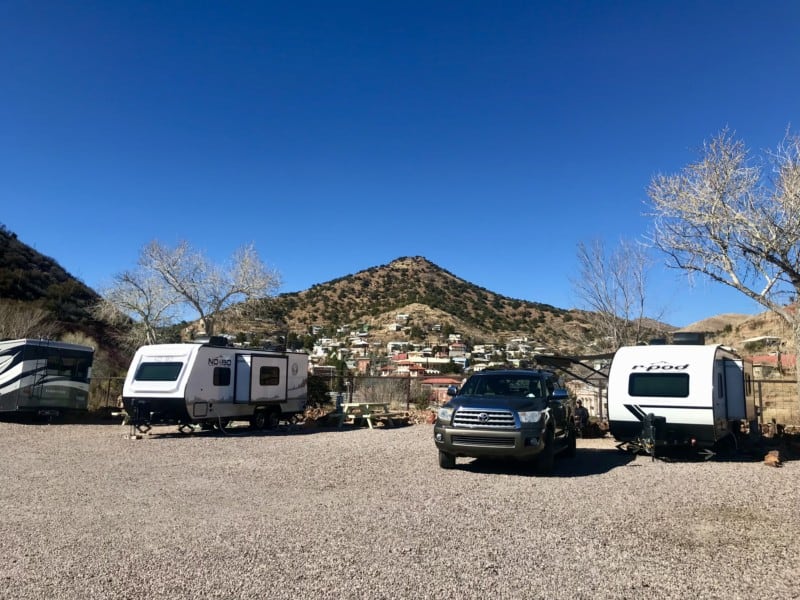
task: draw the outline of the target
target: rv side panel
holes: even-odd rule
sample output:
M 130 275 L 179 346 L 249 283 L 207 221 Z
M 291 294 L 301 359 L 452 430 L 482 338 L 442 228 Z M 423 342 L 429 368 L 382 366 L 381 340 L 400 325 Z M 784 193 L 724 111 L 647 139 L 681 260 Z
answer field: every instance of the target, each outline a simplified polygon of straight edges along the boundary
M 274 416 L 299 413 L 305 408 L 306 394 L 307 354 L 277 353 L 254 350 L 238 350 L 230 347 L 201 344 L 146 345 L 138 350 L 130 366 L 123 391 L 123 403 L 135 426 L 161 423 L 175 423 L 179 424 L 200 423 L 211 424 L 226 420 L 248 420 L 260 429 L 264 414 Z
M 0 411 L 57 412 L 65 410 L 86 410 L 88 406 L 90 381 L 94 350 L 90 347 L 46 340 L 21 339 L 0 342 Z

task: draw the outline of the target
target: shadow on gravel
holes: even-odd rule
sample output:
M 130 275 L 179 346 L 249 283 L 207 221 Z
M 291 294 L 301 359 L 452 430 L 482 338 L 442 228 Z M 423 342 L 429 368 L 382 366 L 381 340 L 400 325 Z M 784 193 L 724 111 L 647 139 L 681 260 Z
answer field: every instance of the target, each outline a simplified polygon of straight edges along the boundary
M 39 415 L 35 413 L 26 412 L 22 413 L 8 413 L 0 416 L 0 423 L 9 423 L 33 425 L 88 425 L 92 426 L 103 425 L 122 425 L 122 420 L 118 417 L 114 417 L 109 414 L 87 413 L 70 413 L 48 416 L 50 415 Z
M 578 448 L 575 458 L 557 458 L 553 472 L 548 475 L 538 473 L 535 464 L 511 460 L 480 458 L 467 463 L 457 463 L 457 469 L 477 473 L 514 475 L 529 477 L 582 477 L 602 474 L 627 465 L 635 460 L 635 455 L 614 449 L 588 449 Z
M 335 428 L 321 427 L 307 428 L 300 425 L 289 424 L 281 425 L 275 429 L 255 430 L 244 424 L 230 426 L 223 430 L 216 429 L 210 430 L 198 430 L 183 432 L 179 431 L 177 426 L 159 427 L 153 429 L 146 433 L 138 433 L 142 438 L 151 439 L 172 439 L 206 437 L 216 438 L 237 437 L 274 437 L 303 436 L 338 430 Z

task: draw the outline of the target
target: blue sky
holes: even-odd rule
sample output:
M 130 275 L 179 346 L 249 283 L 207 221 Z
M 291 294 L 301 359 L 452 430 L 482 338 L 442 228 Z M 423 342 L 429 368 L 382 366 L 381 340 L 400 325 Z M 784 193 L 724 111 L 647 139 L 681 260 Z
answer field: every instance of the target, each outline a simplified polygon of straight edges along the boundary
M 635 239 L 648 233 L 646 187 L 656 173 L 674 173 L 696 157 L 701 143 L 728 125 L 756 153 L 776 146 L 800 110 L 800 2 L 599 2 L 350 1 L 332 2 L 119 2 L 3 2 L 0 7 L 0 222 L 94 288 L 101 288 L 116 273 L 134 266 L 141 247 L 153 238 L 170 245 L 184 239 L 222 263 L 240 246 L 253 241 L 263 261 L 283 274 L 282 292 L 296 291 L 405 256 L 421 255 L 465 280 L 505 295 L 564 308 L 582 307 L 569 280 L 577 275 L 576 245 L 600 238 L 611 248 L 622 238 Z M 649 293 L 652 312 L 665 307 L 664 320 L 679 326 L 722 312 L 758 313 L 762 309 L 738 293 L 699 280 L 689 289 L 684 274 L 664 268 L 658 255 Z

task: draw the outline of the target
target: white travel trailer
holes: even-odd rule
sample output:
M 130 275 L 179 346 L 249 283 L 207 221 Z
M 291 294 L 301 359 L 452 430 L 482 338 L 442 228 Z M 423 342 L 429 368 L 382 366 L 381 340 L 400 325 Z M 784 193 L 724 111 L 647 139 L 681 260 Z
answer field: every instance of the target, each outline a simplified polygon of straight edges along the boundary
M 644 438 L 650 437 L 654 445 L 683 445 L 710 448 L 721 439 L 739 432 L 742 421 L 753 422 L 756 418 L 752 363 L 743 359 L 730 348 L 718 345 L 694 345 L 671 344 L 621 347 L 615 354 L 610 369 L 608 383 L 608 410 L 610 431 L 620 444 L 631 443 L 635 448 Z
M 83 411 L 88 409 L 89 389 L 94 349 L 86 346 L 47 340 L 19 339 L 0 341 L 0 412 L 27 412 L 46 415 L 53 415 L 68 411 Z
M 130 365 L 123 388 L 123 404 L 132 425 L 144 432 L 155 424 L 176 424 L 183 430 L 194 424 L 224 427 L 230 421 L 247 419 L 254 430 L 275 427 L 280 420 L 304 412 L 307 400 L 308 355 L 298 353 L 232 348 L 212 337 L 211 342 L 153 345 L 144 346 L 138 349 Z

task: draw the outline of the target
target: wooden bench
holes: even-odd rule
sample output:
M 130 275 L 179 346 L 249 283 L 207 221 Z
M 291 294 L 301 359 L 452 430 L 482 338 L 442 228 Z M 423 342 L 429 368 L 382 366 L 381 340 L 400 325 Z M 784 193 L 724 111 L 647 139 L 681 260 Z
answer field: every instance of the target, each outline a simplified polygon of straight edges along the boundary
M 394 427 L 394 419 L 407 418 L 409 413 L 402 411 L 390 411 L 388 403 L 374 403 L 367 402 L 363 403 L 343 403 L 341 406 L 341 413 L 337 413 L 338 423 L 340 429 L 345 421 L 354 424 L 362 419 L 366 422 L 371 430 L 377 422 L 383 422 L 389 427 Z

